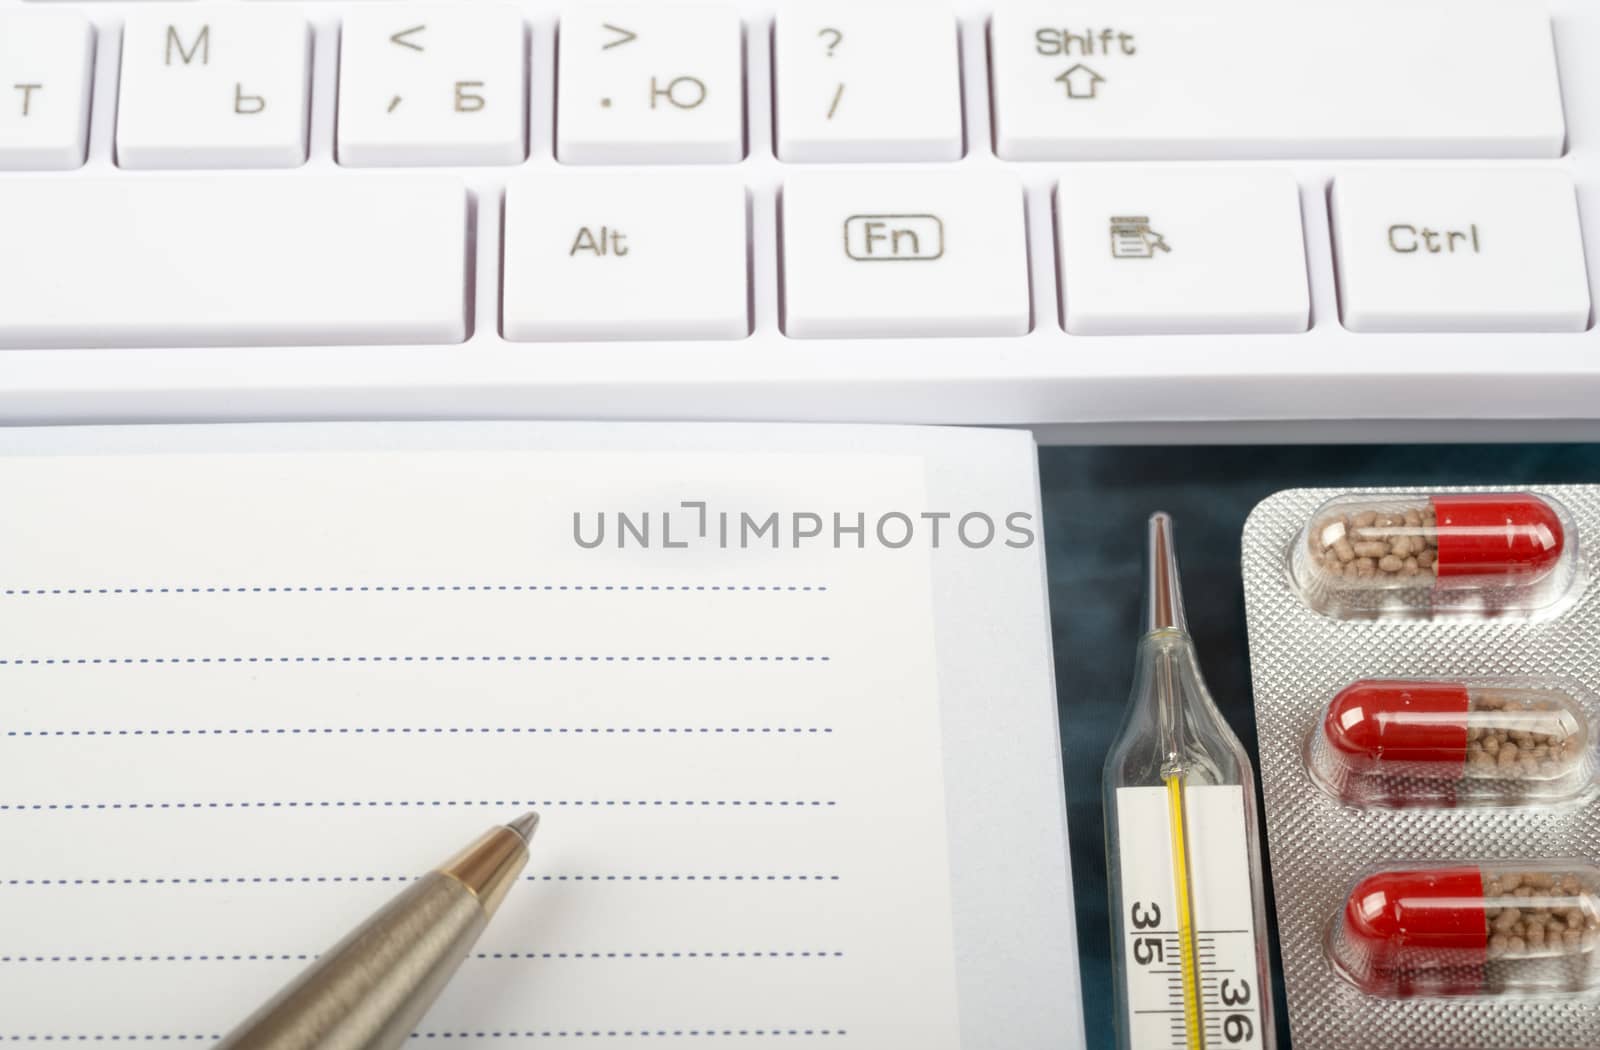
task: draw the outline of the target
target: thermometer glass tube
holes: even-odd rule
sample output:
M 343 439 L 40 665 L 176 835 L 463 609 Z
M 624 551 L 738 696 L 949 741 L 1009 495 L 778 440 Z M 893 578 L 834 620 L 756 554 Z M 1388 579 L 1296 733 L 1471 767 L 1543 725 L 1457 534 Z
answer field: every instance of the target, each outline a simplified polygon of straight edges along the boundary
M 1569 801 L 1593 792 L 1597 782 L 1594 735 L 1584 691 L 1577 683 L 1554 678 L 1541 680 L 1491 680 L 1364 679 L 1348 684 L 1331 699 L 1307 746 L 1307 763 L 1312 779 L 1334 797 L 1350 805 L 1389 807 L 1416 805 L 1512 805 Z
M 1350 494 L 1327 501 L 1311 515 L 1291 556 L 1291 571 L 1298 588 L 1312 606 L 1331 615 L 1420 614 L 1471 609 L 1488 612 L 1527 611 L 1548 606 L 1564 594 L 1575 576 L 1574 535 L 1568 514 L 1553 499 L 1529 493 L 1456 493 L 1448 494 Z
M 1543 995 L 1600 991 L 1600 870 L 1583 861 L 1495 861 L 1420 868 L 1392 868 L 1369 873 L 1350 890 L 1343 908 L 1330 925 L 1326 947 L 1335 971 L 1367 994 L 1381 997 Z
M 1134 683 L 1124 722 L 1106 760 L 1103 776 L 1119 1049 L 1216 1050 L 1273 1050 L 1275 1039 L 1254 783 L 1248 756 L 1220 714 L 1204 684 L 1183 613 L 1169 516 L 1159 513 L 1150 520 L 1148 604 L 1145 631 L 1137 648 Z

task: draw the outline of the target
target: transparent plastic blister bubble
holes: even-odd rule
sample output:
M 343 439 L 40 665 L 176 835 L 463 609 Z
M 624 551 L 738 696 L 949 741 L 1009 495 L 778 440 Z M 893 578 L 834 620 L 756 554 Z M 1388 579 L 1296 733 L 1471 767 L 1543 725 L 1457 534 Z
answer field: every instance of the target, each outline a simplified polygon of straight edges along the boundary
M 1518 806 L 1567 802 L 1591 796 L 1597 788 L 1596 703 L 1574 679 L 1451 678 L 1368 678 L 1349 683 L 1334 694 L 1306 744 L 1306 764 L 1313 781 L 1332 797 L 1352 806 Z
M 1596 1050 L 1600 1045 L 1600 608 L 1590 550 L 1600 535 L 1600 486 L 1548 486 L 1531 495 L 1516 485 L 1466 492 L 1292 490 L 1274 494 L 1254 509 L 1243 532 L 1242 560 L 1264 810 L 1292 1045 L 1353 1050 Z M 1358 529 L 1389 529 L 1389 549 L 1354 549 Z M 1371 569 L 1332 569 L 1340 538 L 1351 540 L 1348 562 L 1372 556 Z M 1462 505 L 1478 516 L 1481 534 L 1443 533 L 1440 523 L 1463 527 Z
M 1577 538 L 1569 511 L 1551 496 L 1522 492 L 1489 493 L 1379 494 L 1345 493 L 1328 500 L 1308 515 L 1297 541 L 1288 548 L 1289 575 L 1309 607 L 1339 619 L 1416 618 L 1463 615 L 1533 617 L 1557 607 L 1577 583 Z
M 1580 860 L 1529 861 L 1501 860 L 1380 869 L 1362 878 L 1347 894 L 1343 908 L 1329 922 L 1327 952 L 1336 973 L 1368 995 L 1390 998 L 1421 996 L 1547 996 L 1600 992 L 1600 869 Z

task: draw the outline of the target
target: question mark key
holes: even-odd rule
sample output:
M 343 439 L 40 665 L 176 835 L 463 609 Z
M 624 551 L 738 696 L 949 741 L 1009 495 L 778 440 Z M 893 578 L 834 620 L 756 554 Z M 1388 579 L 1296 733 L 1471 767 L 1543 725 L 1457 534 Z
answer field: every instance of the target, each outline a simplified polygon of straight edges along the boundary
M 774 19 L 776 150 L 783 161 L 897 161 L 958 159 L 964 151 L 957 21 L 953 13 L 933 6 L 872 7 L 840 0 L 823 0 L 803 6 L 781 7 Z

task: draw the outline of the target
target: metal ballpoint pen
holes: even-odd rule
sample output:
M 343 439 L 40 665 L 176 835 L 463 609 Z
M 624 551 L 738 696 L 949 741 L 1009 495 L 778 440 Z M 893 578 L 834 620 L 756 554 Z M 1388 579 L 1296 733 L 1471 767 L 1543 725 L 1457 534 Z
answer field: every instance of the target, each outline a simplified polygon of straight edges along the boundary
M 540 821 L 532 811 L 503 826 L 496 826 L 439 868 L 421 877 L 315 962 L 217 1044 L 217 1050 L 389 1050 L 404 1043 L 472 947 L 527 862 L 529 843 Z

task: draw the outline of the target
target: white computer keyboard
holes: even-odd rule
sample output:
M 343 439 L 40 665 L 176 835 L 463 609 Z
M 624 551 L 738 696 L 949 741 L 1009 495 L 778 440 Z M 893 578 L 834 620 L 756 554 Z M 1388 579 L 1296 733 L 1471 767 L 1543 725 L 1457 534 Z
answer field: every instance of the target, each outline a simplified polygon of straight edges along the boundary
M 1600 436 L 1600 4 L 1586 0 L 1063 0 L 1053 3 L 678 3 L 60 2 L 0 0 L 0 422 L 455 417 L 843 420 L 1031 424 L 1049 441 Z

